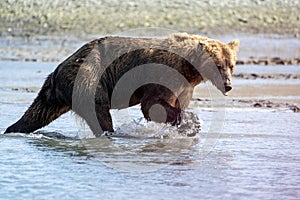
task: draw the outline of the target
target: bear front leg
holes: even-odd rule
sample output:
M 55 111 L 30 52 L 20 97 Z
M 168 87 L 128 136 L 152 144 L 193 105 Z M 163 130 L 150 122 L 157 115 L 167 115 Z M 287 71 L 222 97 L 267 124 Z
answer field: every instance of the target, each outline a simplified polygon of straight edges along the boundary
M 161 102 L 166 111 L 167 115 L 167 119 L 166 121 L 167 123 L 171 123 L 172 126 L 179 125 L 181 122 L 181 109 L 176 108 L 171 106 L 171 105 L 164 101 L 162 102 Z
M 96 105 L 96 113 L 98 121 L 99 124 L 103 132 L 104 131 L 114 132 L 113 127 L 112 119 L 111 115 L 109 111 L 110 110 L 109 106 L 104 106 Z M 99 135 L 97 131 L 95 134 L 96 137 L 99 137 L 102 133 Z
M 154 121 L 162 123 L 169 123 L 174 126 L 180 124 L 181 120 L 181 109 L 175 108 L 165 101 L 161 99 L 151 98 L 142 98 L 141 103 L 141 107 L 144 117 L 149 121 Z
M 96 104 L 94 108 L 94 111 L 93 109 L 88 107 L 84 110 L 80 110 L 80 112 L 77 111 L 77 115 L 78 113 L 86 122 L 95 136 L 98 137 L 100 137 L 103 133 L 105 131 L 113 132 L 114 131 L 113 129 L 112 120 L 111 116 L 109 112 L 109 107 L 107 106 L 102 106 L 98 104 Z

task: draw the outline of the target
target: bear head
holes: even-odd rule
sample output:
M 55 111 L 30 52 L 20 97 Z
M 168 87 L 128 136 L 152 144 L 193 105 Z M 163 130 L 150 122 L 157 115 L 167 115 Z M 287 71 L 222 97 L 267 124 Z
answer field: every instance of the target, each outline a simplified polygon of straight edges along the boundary
M 197 35 L 190 35 L 186 33 L 180 33 L 171 35 L 172 45 L 183 51 L 184 58 L 188 60 L 197 70 L 201 74 L 200 80 L 210 80 L 225 96 L 232 89 L 231 82 L 231 77 L 233 73 L 236 64 L 238 47 L 239 47 L 239 40 L 234 40 L 228 43 L 224 43 L 218 40 L 211 39 L 206 37 L 202 37 Z
M 208 58 L 204 63 L 206 64 L 202 65 L 203 70 L 206 72 L 202 75 L 204 79 L 210 80 L 226 97 L 228 93 L 232 88 L 232 75 L 234 71 L 236 64 L 238 47 L 239 47 L 239 40 L 234 40 L 228 43 L 223 43 L 217 40 L 208 39 L 200 42 L 203 49 L 206 53 Z

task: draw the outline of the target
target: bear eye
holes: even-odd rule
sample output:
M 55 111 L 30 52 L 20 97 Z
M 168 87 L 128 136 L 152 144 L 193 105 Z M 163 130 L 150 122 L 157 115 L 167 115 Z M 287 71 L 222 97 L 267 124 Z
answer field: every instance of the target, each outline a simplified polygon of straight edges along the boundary
M 229 68 L 231 72 L 232 73 L 233 73 L 234 65 L 230 64 L 229 67 Z
M 222 65 L 219 63 L 215 63 L 218 68 L 222 68 Z

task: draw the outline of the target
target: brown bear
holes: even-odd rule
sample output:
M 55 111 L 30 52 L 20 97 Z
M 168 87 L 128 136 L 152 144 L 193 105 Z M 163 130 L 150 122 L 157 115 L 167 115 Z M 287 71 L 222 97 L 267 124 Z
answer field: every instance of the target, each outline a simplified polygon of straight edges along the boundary
M 113 132 L 113 125 L 109 109 L 120 109 L 140 104 L 145 119 L 176 125 L 180 123 L 182 110 L 187 108 L 192 97 L 194 87 L 203 81 L 209 80 L 225 95 L 232 89 L 231 78 L 236 62 L 236 58 L 239 42 L 235 40 L 226 44 L 216 40 L 185 33 L 172 34 L 165 38 L 137 38 L 110 36 L 94 40 L 86 44 L 65 60 L 48 76 L 37 97 L 22 117 L 17 122 L 6 129 L 5 133 L 16 132 L 29 133 L 45 126 L 63 114 L 71 110 L 84 119 L 97 137 L 105 131 Z

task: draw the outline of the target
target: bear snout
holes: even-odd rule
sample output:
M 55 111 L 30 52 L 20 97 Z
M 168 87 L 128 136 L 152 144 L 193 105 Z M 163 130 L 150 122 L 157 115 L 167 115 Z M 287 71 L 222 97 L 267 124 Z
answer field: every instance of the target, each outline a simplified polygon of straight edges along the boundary
M 225 88 L 225 92 L 229 92 L 232 88 L 232 86 L 230 85 L 226 85 L 224 86 Z
M 224 90 L 223 95 L 227 96 L 229 91 L 233 88 L 232 87 L 230 84 L 224 84 Z

